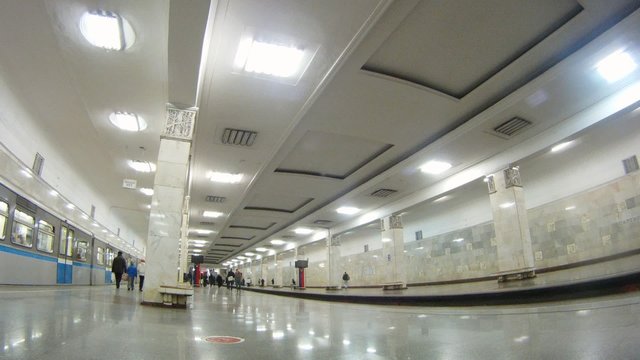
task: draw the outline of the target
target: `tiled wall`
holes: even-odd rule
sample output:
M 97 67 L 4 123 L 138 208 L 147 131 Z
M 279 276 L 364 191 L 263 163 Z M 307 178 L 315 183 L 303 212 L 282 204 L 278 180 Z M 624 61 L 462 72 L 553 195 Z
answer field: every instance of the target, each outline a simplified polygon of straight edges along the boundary
M 580 261 L 598 258 L 640 248 L 640 174 L 635 173 L 587 191 L 527 210 L 536 269 L 569 264 Z M 497 272 L 497 254 L 493 221 L 479 224 L 415 241 L 405 234 L 405 263 L 407 267 L 408 283 L 460 280 L 489 276 Z M 385 281 L 382 272 L 385 260 L 381 249 L 341 257 L 341 265 L 351 275 L 351 285 L 378 285 Z M 310 262 L 306 274 L 307 286 L 326 286 L 326 262 L 318 260 Z
M 582 193 L 535 208 L 528 211 L 530 228 L 536 267 L 542 268 L 567 264 L 602 257 L 640 248 L 640 173 L 626 176 L 587 192 Z

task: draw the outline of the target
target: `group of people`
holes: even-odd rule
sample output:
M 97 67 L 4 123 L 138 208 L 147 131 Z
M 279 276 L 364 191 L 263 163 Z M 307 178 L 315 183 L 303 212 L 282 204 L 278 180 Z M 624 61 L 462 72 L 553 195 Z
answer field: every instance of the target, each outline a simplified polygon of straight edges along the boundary
M 135 289 L 135 281 L 136 277 L 139 277 L 139 291 L 143 291 L 145 275 L 146 265 L 144 260 L 141 260 L 137 267 L 133 260 L 131 260 L 128 267 L 126 261 L 120 250 L 112 263 L 112 272 L 114 273 L 116 282 L 116 288 L 119 289 L 123 274 L 127 274 L 127 290 L 131 291 Z

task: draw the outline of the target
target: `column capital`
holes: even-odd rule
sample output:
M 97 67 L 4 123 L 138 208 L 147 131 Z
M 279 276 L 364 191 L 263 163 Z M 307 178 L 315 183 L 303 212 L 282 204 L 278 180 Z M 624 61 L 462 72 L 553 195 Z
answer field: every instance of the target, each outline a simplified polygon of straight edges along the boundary
M 166 111 L 166 119 L 165 126 L 161 135 L 161 138 L 167 138 L 185 141 L 191 141 L 193 133 L 194 124 L 198 110 L 198 108 L 180 109 L 167 104 Z

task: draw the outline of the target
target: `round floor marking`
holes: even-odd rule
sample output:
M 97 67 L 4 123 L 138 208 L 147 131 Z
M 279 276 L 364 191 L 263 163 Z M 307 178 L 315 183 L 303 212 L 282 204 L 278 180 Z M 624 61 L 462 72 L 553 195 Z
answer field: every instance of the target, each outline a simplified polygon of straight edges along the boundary
M 210 343 L 225 344 L 237 344 L 245 341 L 244 340 L 243 338 L 242 338 L 230 336 L 209 336 L 204 338 L 205 341 Z

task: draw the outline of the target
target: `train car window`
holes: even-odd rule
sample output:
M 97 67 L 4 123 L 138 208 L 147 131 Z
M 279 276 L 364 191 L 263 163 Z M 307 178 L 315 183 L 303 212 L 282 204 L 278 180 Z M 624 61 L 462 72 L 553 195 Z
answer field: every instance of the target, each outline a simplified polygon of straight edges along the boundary
M 88 243 L 85 241 L 78 241 L 76 244 L 76 260 L 82 261 L 86 261 L 87 259 L 88 247 Z
M 108 248 L 106 250 L 106 262 L 107 266 L 111 266 L 112 262 L 114 258 L 114 253 L 112 249 Z
M 74 230 L 68 229 L 67 232 L 66 250 L 66 254 L 68 257 L 72 257 L 73 253 L 73 245 L 75 238 L 75 234 Z
M 64 255 L 66 251 L 66 241 L 65 241 L 67 237 L 67 228 L 63 226 L 61 228 L 60 243 L 59 250 L 59 254 Z
M 49 253 L 53 253 L 54 239 L 55 230 L 54 226 L 43 220 L 38 221 L 38 232 L 36 246 L 37 250 Z
M 8 204 L 4 202 L 0 201 L 0 240 L 5 240 L 6 229 L 6 225 L 8 221 Z
M 11 237 L 11 242 L 18 245 L 31 248 L 33 245 L 33 234 L 35 222 L 35 217 L 28 214 L 17 209 L 14 212 L 14 222 Z
M 97 247 L 97 249 L 96 260 L 98 265 L 104 265 L 104 248 L 100 247 Z

